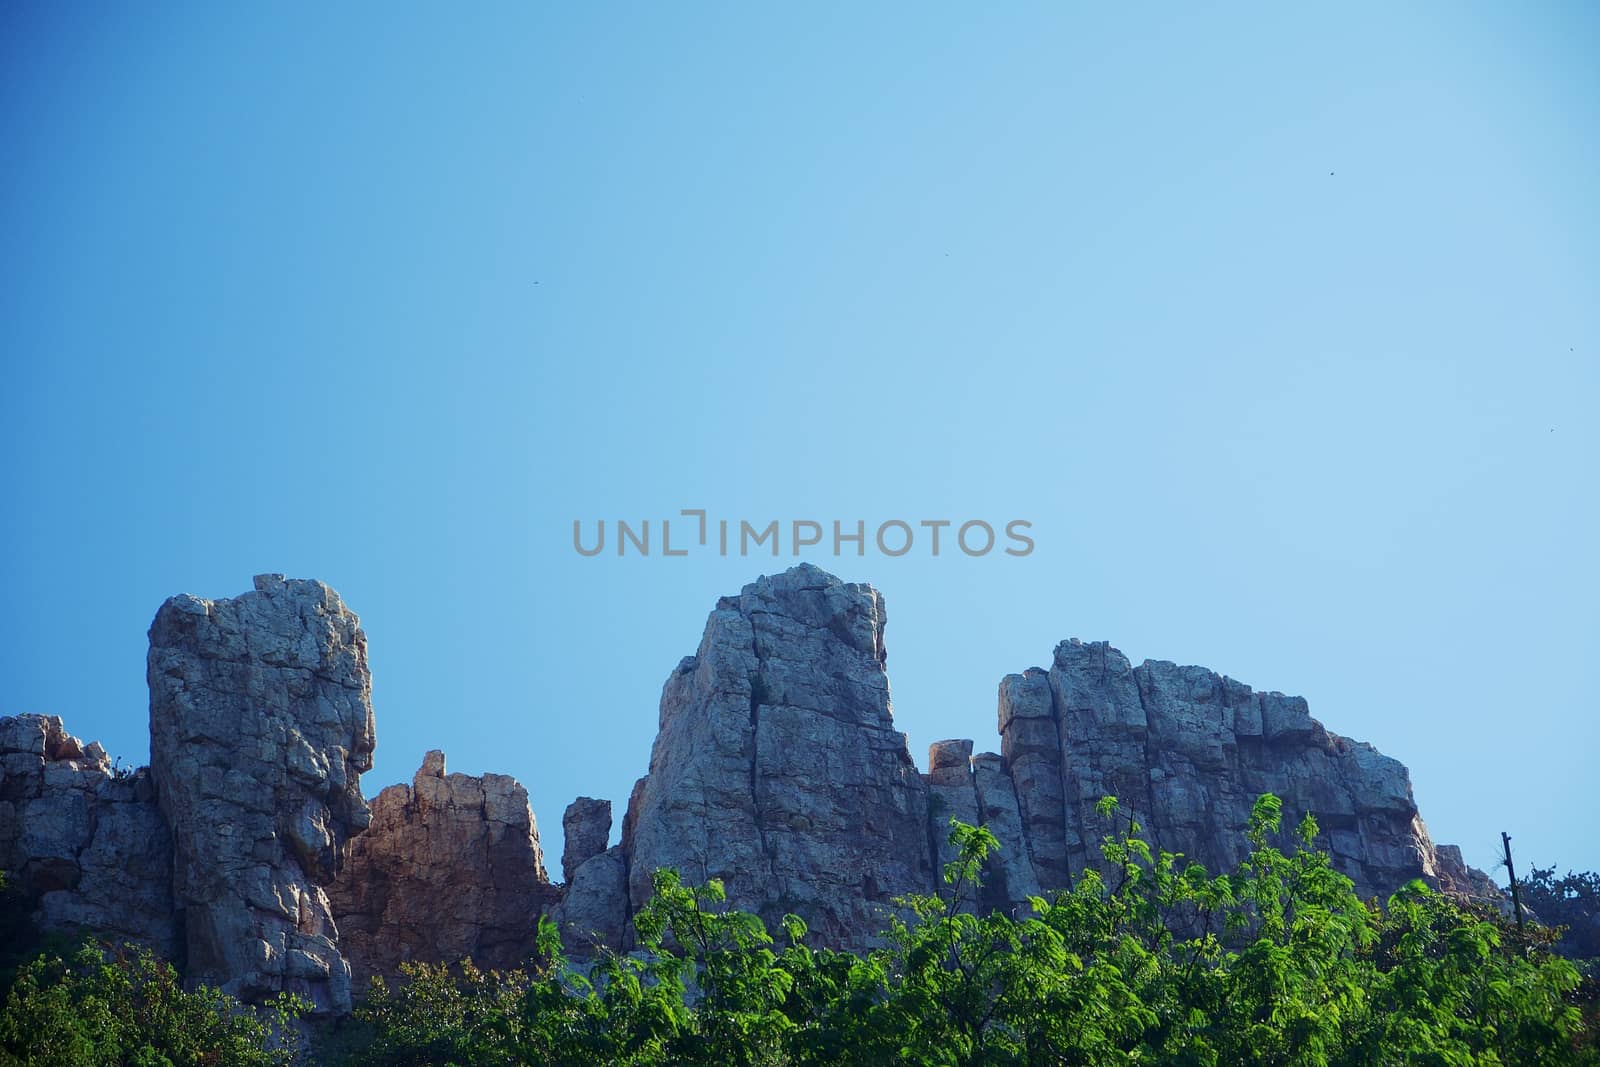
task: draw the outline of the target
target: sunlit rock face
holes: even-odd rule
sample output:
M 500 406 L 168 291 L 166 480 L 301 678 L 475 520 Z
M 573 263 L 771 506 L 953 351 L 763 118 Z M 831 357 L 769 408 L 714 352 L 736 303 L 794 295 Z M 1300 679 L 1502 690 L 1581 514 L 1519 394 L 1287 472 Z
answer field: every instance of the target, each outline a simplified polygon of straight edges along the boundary
M 575 949 L 627 945 L 626 917 L 648 897 L 653 870 L 673 866 L 689 881 L 722 878 L 731 902 L 773 921 L 791 910 L 807 920 L 818 942 L 851 948 L 871 943 L 892 897 L 939 888 L 939 874 L 955 855 L 947 840 L 951 818 L 988 827 L 999 842 L 981 890 L 962 886 L 964 907 L 1021 910 L 1033 896 L 1068 887 L 1084 869 L 1101 864 L 1099 841 L 1135 820 L 1151 843 L 1223 872 L 1242 859 L 1250 807 L 1265 791 L 1279 795 L 1290 824 L 1311 813 L 1322 827 L 1318 843 L 1363 894 L 1385 894 L 1418 876 L 1453 892 L 1492 897 L 1491 880 L 1462 864 L 1458 849 L 1434 846 L 1418 814 L 1405 766 L 1370 747 L 1326 731 L 1300 698 L 1261 692 L 1205 669 L 1152 660 L 1136 667 L 1109 644 L 1066 641 L 1057 646 L 1049 668 L 1036 667 L 1001 679 L 998 695 L 999 752 L 974 752 L 970 739 L 936 742 L 925 775 L 915 774 L 903 735 L 894 729 L 884 668 L 884 604 L 878 592 L 802 565 L 718 601 L 696 655 L 684 660 L 666 681 L 649 774 L 637 784 L 626 813 L 621 850 L 582 846 L 557 916 Z M 1095 812 L 1096 803 L 1109 794 L 1120 801 L 1117 827 Z
M 349 836 L 366 828 L 370 815 L 358 778 L 370 765 L 375 739 L 366 640 L 358 619 L 325 584 L 270 575 L 256 577 L 254 592 L 214 602 L 183 594 L 164 603 L 151 626 L 147 673 L 150 691 L 151 772 L 173 845 L 173 897 L 181 918 L 187 977 L 254 1001 L 282 989 L 302 994 L 323 1012 L 345 1012 L 350 1006 L 349 967 L 340 955 L 325 888 L 337 875 Z
M 648 775 L 633 796 L 623 828 L 630 900 L 635 907 L 647 899 L 653 869 L 673 866 L 689 881 L 722 878 L 732 900 L 774 922 L 790 911 L 803 917 L 823 943 L 861 945 L 883 926 L 883 908 L 896 894 L 933 888 L 926 787 L 892 721 L 883 642 L 885 615 L 882 598 L 869 586 L 845 583 L 813 566 L 803 565 L 746 586 L 739 596 L 722 598 L 710 616 L 697 654 L 681 662 L 665 684 Z
M 350 964 L 357 993 L 364 991 L 371 976 L 397 977 L 401 962 L 453 963 L 469 958 L 482 968 L 517 968 L 533 952 L 540 912 L 558 897 L 546 874 L 537 828 L 525 788 L 507 775 L 447 773 L 443 751 L 429 751 L 410 785 L 387 786 L 373 801 L 371 825 L 350 842 L 350 853 L 338 878 L 327 890 L 339 932 L 338 947 Z
M 667 677 L 648 774 L 635 785 L 614 847 L 610 802 L 580 797 L 564 813 L 563 885 L 550 883 L 526 789 L 507 776 L 447 774 L 443 752 L 429 752 L 411 783 L 382 790 L 369 810 L 359 785 L 375 744 L 365 637 L 356 618 L 324 584 L 265 576 L 231 601 L 178 596 L 162 605 L 149 632 L 151 767 L 115 772 L 101 747 L 71 738 L 58 718 L 0 717 L 0 864 L 41 927 L 139 941 L 184 964 L 186 975 L 256 1003 L 283 989 L 307 996 L 323 1014 L 349 1011 L 353 977 L 394 976 L 405 960 L 517 966 L 534 950 L 540 916 L 550 917 L 575 958 L 634 947 L 630 920 L 650 894 L 653 871 L 672 866 L 691 884 L 721 878 L 731 906 L 758 912 L 771 926 L 792 911 L 808 922 L 812 943 L 857 949 L 873 944 L 900 894 L 941 890 L 951 819 L 987 827 L 999 842 L 980 886 L 959 886 L 963 908 L 1025 912 L 1032 897 L 1066 887 L 1100 861 L 1098 842 L 1136 820 L 1153 845 L 1225 871 L 1241 858 L 1250 806 L 1265 791 L 1280 796 L 1288 823 L 1313 813 L 1322 831 L 1317 842 L 1363 894 L 1385 894 L 1417 876 L 1451 892 L 1496 898 L 1494 883 L 1427 836 L 1403 764 L 1325 729 L 1300 698 L 1262 692 L 1206 669 L 1150 660 L 1136 667 L 1107 643 L 1061 642 L 1048 665 L 1004 677 L 998 687 L 999 752 L 975 752 L 972 740 L 936 741 L 920 774 L 890 711 L 882 595 L 804 564 L 717 601 L 698 650 Z M 1094 811 L 1106 794 L 1121 803 L 1116 827 Z
M 1006 766 L 1022 810 L 1027 857 L 1039 884 L 1051 889 L 1067 885 L 1074 872 L 1100 863 L 1098 841 L 1115 829 L 1094 811 L 1101 796 L 1117 796 L 1123 816 L 1141 824 L 1145 837 L 1159 849 L 1180 853 L 1214 871 L 1228 870 L 1244 857 L 1247 819 L 1255 799 L 1267 791 L 1281 798 L 1287 821 L 1314 814 L 1322 833 L 1317 842 L 1364 895 L 1387 893 L 1416 877 L 1454 891 L 1482 895 L 1488 879 L 1462 865 L 1458 850 L 1435 848 L 1419 816 L 1406 767 L 1365 744 L 1329 732 L 1310 715 L 1305 699 L 1260 691 L 1203 668 L 1150 660 L 1135 668 L 1120 651 L 1103 642 L 1058 644 L 1051 667 L 1007 676 L 1000 684 L 998 717 Z

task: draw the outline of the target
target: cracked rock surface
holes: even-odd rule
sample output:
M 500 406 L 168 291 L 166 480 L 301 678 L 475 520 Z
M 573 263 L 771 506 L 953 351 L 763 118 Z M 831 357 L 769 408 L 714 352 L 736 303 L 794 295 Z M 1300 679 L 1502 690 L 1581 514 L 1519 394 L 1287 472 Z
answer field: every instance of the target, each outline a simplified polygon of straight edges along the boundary
M 0 868 L 14 876 L 16 889 L 33 905 L 33 919 L 42 929 L 70 934 L 86 930 L 108 938 L 145 944 L 169 958 L 177 948 L 171 881 L 171 850 L 148 770 L 114 772 L 107 754 L 96 742 L 85 745 L 66 731 L 59 717 L 23 715 L 0 718 Z
M 281 990 L 302 994 L 323 1014 L 350 1010 L 349 970 L 336 945 L 336 933 L 324 888 L 337 876 L 348 837 L 366 827 L 370 814 L 359 785 L 375 743 L 365 636 L 356 617 L 325 584 L 263 574 L 252 592 L 216 602 L 182 594 L 163 603 L 149 631 L 151 773 L 173 845 L 173 898 L 182 914 L 186 975 L 253 1002 Z
M 818 942 L 861 947 L 883 926 L 884 905 L 899 893 L 932 891 L 953 851 L 947 843 L 949 819 L 982 823 L 1000 840 L 980 901 L 966 890 L 969 906 L 1024 909 L 1029 896 L 1068 887 L 1077 873 L 1101 862 L 1097 845 L 1112 828 L 1093 810 L 1102 796 L 1115 795 L 1154 845 L 1226 871 L 1242 858 L 1250 806 L 1265 791 L 1282 798 L 1287 829 L 1310 812 L 1322 827 L 1318 843 L 1364 895 L 1382 895 L 1419 876 L 1448 892 L 1497 897 L 1492 880 L 1462 863 L 1459 849 L 1434 846 L 1416 808 L 1406 767 L 1371 746 L 1326 731 L 1301 698 L 1261 692 L 1206 669 L 1150 660 L 1137 667 L 1105 642 L 1064 641 L 1056 648 L 1050 669 L 1034 668 L 1002 679 L 997 700 L 1001 752 L 974 754 L 971 740 L 936 742 L 925 775 L 917 775 L 891 715 L 885 663 L 883 599 L 872 587 L 847 583 L 803 564 L 718 601 L 696 655 L 683 660 L 666 682 L 649 773 L 636 787 L 624 821 L 622 853 L 630 910 L 644 902 L 655 867 L 675 866 L 687 881 L 723 878 L 731 903 L 774 921 L 791 910 L 807 920 Z M 570 913 L 584 908 L 585 880 L 574 878 L 563 907 Z M 615 926 L 616 901 L 591 909 Z M 615 894 L 614 863 L 604 885 Z
M 350 964 L 358 993 L 364 991 L 371 975 L 396 978 L 401 961 L 454 962 L 470 957 L 478 966 L 505 969 L 519 966 L 534 948 L 539 913 L 556 895 L 547 878 L 538 832 L 525 788 L 507 775 L 446 773 L 444 752 L 430 750 L 410 785 L 387 786 L 373 801 L 371 825 L 351 842 L 348 860 L 328 892 L 339 932 L 339 948 Z
M 114 773 L 102 748 L 73 739 L 55 717 L 0 717 L 0 863 L 45 929 L 84 930 L 144 943 L 185 964 L 186 975 L 255 1003 L 283 989 L 306 995 L 324 1015 L 349 1011 L 353 977 L 393 976 L 405 959 L 515 967 L 533 950 L 539 915 L 549 914 L 575 958 L 632 948 L 630 918 L 650 894 L 652 871 L 674 866 L 688 883 L 722 878 L 731 906 L 758 912 L 771 926 L 792 911 L 808 922 L 812 943 L 857 949 L 872 945 L 897 895 L 940 889 L 950 818 L 985 825 L 1000 842 L 982 890 L 963 886 L 963 907 L 1019 911 L 1099 862 L 1098 841 L 1112 829 L 1093 810 L 1102 795 L 1115 795 L 1154 845 L 1225 871 L 1241 857 L 1250 806 L 1263 791 L 1282 797 L 1286 825 L 1314 813 L 1323 847 L 1362 894 L 1385 894 L 1416 877 L 1455 893 L 1497 899 L 1499 891 L 1452 846 L 1435 846 L 1420 818 L 1406 767 L 1370 746 L 1327 731 L 1300 698 L 1261 692 L 1204 668 L 1129 659 L 1104 642 L 1062 641 L 1049 663 L 1001 679 L 997 703 L 1000 752 L 975 752 L 971 739 L 934 742 L 922 775 L 894 723 L 885 668 L 885 603 L 877 591 L 803 564 L 717 601 L 698 649 L 667 677 L 649 767 L 625 806 L 620 845 L 610 847 L 611 803 L 582 797 L 565 811 L 564 886 L 550 884 L 526 790 L 508 776 L 447 774 L 443 752 L 429 752 L 411 783 L 382 790 L 369 811 L 359 786 L 375 742 L 365 638 L 356 616 L 322 583 L 260 576 L 253 591 L 227 601 L 178 596 L 163 604 L 149 632 L 151 768 Z
M 652 870 L 675 866 L 688 882 L 722 878 L 732 901 L 774 923 L 789 911 L 800 915 L 823 944 L 859 946 L 884 926 L 882 909 L 894 894 L 933 887 L 926 786 L 892 720 L 883 640 L 885 616 L 882 598 L 869 586 L 845 583 L 814 566 L 803 565 L 747 585 L 738 597 L 724 597 L 710 616 L 697 654 L 682 661 L 664 686 L 649 772 L 629 804 L 622 848 L 627 855 L 629 900 L 635 909 L 649 896 Z

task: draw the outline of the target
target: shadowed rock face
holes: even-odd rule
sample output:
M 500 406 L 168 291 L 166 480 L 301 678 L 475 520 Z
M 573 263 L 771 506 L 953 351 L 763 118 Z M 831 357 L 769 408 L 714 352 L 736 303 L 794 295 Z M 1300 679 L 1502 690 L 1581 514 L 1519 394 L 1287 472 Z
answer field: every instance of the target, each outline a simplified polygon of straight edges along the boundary
M 775 923 L 787 911 L 800 914 L 823 943 L 856 946 L 882 927 L 881 905 L 909 889 L 932 889 L 926 788 L 892 722 L 883 638 L 883 600 L 868 586 L 844 583 L 815 567 L 803 565 L 746 586 L 738 597 L 723 598 L 710 617 L 698 653 L 682 662 L 665 684 L 649 772 L 630 803 L 623 830 L 630 900 L 636 907 L 648 897 L 653 869 L 674 866 L 688 881 L 722 878 L 731 900 Z
M 620 845 L 590 857 L 577 867 L 563 888 L 561 899 L 550 911 L 550 918 L 557 926 L 569 955 L 577 959 L 589 959 L 607 947 L 617 949 L 629 943 L 631 918 L 635 910 L 630 906 L 627 863 Z
M 609 800 L 580 797 L 569 805 L 563 816 L 564 850 L 562 860 L 563 878 L 570 882 L 579 868 L 589 859 L 605 851 L 609 842 L 612 823 L 611 804 Z
M 85 745 L 67 733 L 58 717 L 25 715 L 0 719 L 0 870 L 12 872 L 17 890 L 34 903 L 33 920 L 44 930 L 64 932 L 91 931 L 100 936 L 143 943 L 170 958 L 177 949 L 171 882 L 171 850 L 148 770 L 115 774 L 104 750 L 96 742 Z
M 371 826 L 352 840 L 346 866 L 327 891 L 339 931 L 339 949 L 349 962 L 358 993 L 365 989 L 370 975 L 396 976 L 401 961 L 455 962 L 469 957 L 481 967 L 506 969 L 519 966 L 533 950 L 540 911 L 558 897 L 546 874 L 536 826 L 525 788 L 506 775 L 446 774 L 444 752 L 430 751 L 411 784 L 386 787 L 373 802 Z
M 319 582 L 260 576 L 252 592 L 230 600 L 208 601 L 184 594 L 166 601 L 151 625 L 149 657 L 151 771 L 174 848 L 173 895 L 182 917 L 188 976 L 253 1001 L 282 989 L 300 993 L 325 1013 L 349 1010 L 349 969 L 336 948 L 336 933 L 323 888 L 337 875 L 348 836 L 365 828 L 371 816 L 358 784 L 375 744 L 365 634 L 334 592 Z

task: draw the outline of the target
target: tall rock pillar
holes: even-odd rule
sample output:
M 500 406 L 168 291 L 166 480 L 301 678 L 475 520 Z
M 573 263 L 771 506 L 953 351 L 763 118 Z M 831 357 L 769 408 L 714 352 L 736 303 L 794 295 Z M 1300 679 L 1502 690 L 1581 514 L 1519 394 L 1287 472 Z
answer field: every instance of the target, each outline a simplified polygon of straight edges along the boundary
M 375 744 L 365 637 L 357 616 L 323 583 L 257 576 L 254 592 L 214 602 L 183 594 L 164 603 L 151 626 L 147 670 L 150 693 L 151 771 L 173 842 L 173 899 L 179 911 L 187 977 L 252 1001 L 285 990 L 307 996 L 321 1013 L 350 1010 L 350 970 L 336 948 L 336 934 L 324 889 L 336 876 L 347 837 L 367 826 L 371 816 L 358 784 Z
M 934 889 L 926 786 L 893 722 L 885 667 L 883 599 L 871 586 L 848 584 L 809 564 L 748 584 L 738 597 L 724 597 L 710 617 L 697 655 L 682 661 L 665 685 L 649 773 L 636 790 L 623 828 L 632 905 L 647 899 L 653 869 L 674 866 L 688 882 L 722 877 L 730 900 L 774 923 L 789 911 L 802 916 L 823 944 L 856 946 L 866 943 L 884 926 L 883 905 L 896 895 Z

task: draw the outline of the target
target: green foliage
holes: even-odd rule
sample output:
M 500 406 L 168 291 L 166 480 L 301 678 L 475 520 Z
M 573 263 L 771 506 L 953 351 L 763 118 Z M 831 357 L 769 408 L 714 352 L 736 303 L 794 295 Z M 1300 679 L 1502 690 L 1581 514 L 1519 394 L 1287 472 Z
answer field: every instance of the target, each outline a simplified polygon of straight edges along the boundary
M 1561 935 L 1557 949 L 1570 957 L 1593 962 L 1600 959 L 1600 872 L 1570 872 L 1557 878 L 1554 867 L 1534 868 L 1528 877 L 1519 881 L 1519 889 L 1523 902 L 1546 926 L 1560 929 Z
M 252 1011 L 210 987 L 185 992 L 173 967 L 143 949 L 122 948 L 109 958 L 98 946 L 85 945 L 68 959 L 47 954 L 20 968 L 0 1014 L 0 1067 L 212 1067 L 269 1067 L 293 1063 L 295 1052 L 290 1020 L 310 1006 L 294 997 L 281 997 L 265 1012 Z
M 565 960 L 554 927 L 541 926 L 539 955 L 525 972 L 486 973 L 473 968 L 410 967 L 398 989 L 378 983 L 360 1015 L 366 1047 L 351 1058 L 355 1065 L 527 1064 L 890 1065 L 1174 1064 L 1179 1065 L 1595 1064 L 1600 1061 L 1583 1019 L 1579 974 L 1547 949 L 1551 937 L 1521 936 L 1495 913 L 1464 908 L 1415 883 L 1395 894 L 1383 909 L 1363 903 L 1313 844 L 1318 828 L 1303 819 L 1287 851 L 1279 849 L 1281 803 L 1268 795 L 1258 801 L 1246 832 L 1249 852 L 1234 871 L 1216 876 L 1169 853 L 1154 852 L 1112 797 L 1098 808 L 1114 830 L 1102 843 L 1103 864 L 1051 899 L 1035 898 L 1024 916 L 968 911 L 996 840 L 987 830 L 953 822 L 944 893 L 900 899 L 877 948 L 859 955 L 811 948 L 804 922 L 791 914 L 770 932 L 757 917 L 728 908 L 720 882 L 685 887 L 674 871 L 657 872 L 653 897 L 635 919 L 639 949 L 580 967 Z
M 1457 903 L 1413 882 L 1382 905 L 1363 903 L 1315 844 L 1318 826 L 1308 816 L 1285 841 L 1279 800 L 1259 798 L 1245 831 L 1246 855 L 1233 870 L 1219 875 L 1148 845 L 1137 822 L 1109 796 L 1097 808 L 1109 827 L 1098 864 L 1052 898 L 1034 897 L 1016 914 L 972 910 L 998 840 L 986 829 L 952 822 L 943 891 L 896 900 L 877 947 L 859 954 L 812 948 L 804 921 L 789 914 L 771 931 L 756 916 L 730 908 L 720 881 L 687 887 L 673 870 L 656 872 L 652 897 L 635 917 L 636 950 L 577 965 L 565 958 L 555 926 L 542 922 L 537 953 L 521 971 L 405 964 L 399 984 L 376 982 L 356 1018 L 324 1032 L 321 1060 L 358 1067 L 568 1065 L 767 1067 L 1108 1065 L 1442 1065 L 1597 1064 L 1595 986 L 1553 950 L 1560 932 L 1533 925 L 1522 931 L 1492 908 Z M 264 1013 L 247 1009 L 212 989 L 184 992 L 173 969 L 145 952 L 88 946 L 68 956 L 49 951 L 18 968 L 0 1015 L 0 1067 L 286 1065 L 294 1061 L 292 1017 L 308 1005 L 285 997 Z M 1556 889 L 1580 903 L 1588 882 Z

